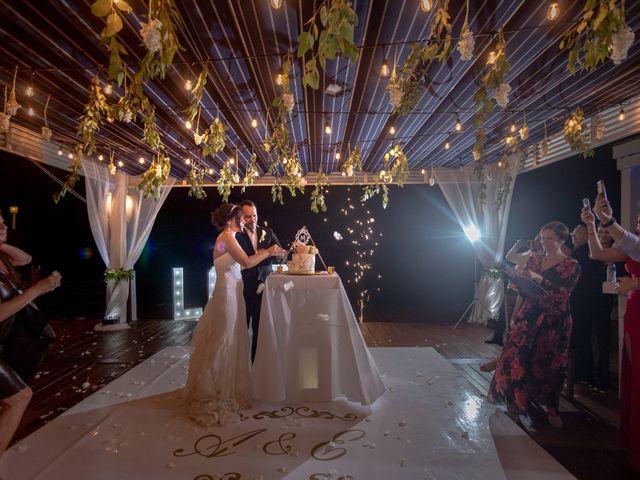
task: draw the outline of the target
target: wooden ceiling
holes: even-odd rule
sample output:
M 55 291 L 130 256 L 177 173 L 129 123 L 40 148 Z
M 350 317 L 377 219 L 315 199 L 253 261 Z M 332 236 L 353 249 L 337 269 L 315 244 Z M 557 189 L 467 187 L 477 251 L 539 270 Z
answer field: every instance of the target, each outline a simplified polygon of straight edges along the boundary
M 417 0 L 355 0 L 352 5 L 359 19 L 354 42 L 360 46 L 360 57 L 356 65 L 345 59 L 329 61 L 318 90 L 303 88 L 300 74 L 301 62 L 295 61 L 292 83 L 295 105 L 291 118 L 292 141 L 297 144 L 304 171 L 337 171 L 336 151 L 345 156 L 359 142 L 363 148 L 364 170 L 380 170 L 384 154 L 394 139 L 388 127 L 396 126 L 395 140 L 403 144 L 412 168 L 471 164 L 475 132 L 471 125 L 474 109 L 473 96 L 499 29 L 505 30 L 507 54 L 512 67 L 508 77 L 512 89 L 507 109 L 496 108 L 487 123 L 489 162 L 499 157 L 505 149 L 503 140 L 510 123 L 522 124 L 524 112 L 531 132 L 526 145 L 532 145 L 543 137 L 543 120 L 550 134 L 559 130 L 568 111 L 580 105 L 587 115 L 626 101 L 640 94 L 640 48 L 637 40 L 620 66 L 608 61 L 593 72 L 571 75 L 566 68 L 568 54 L 557 47 L 562 33 L 578 16 L 584 2 L 561 2 L 561 17 L 553 23 L 546 19 L 546 0 L 470 1 L 470 26 L 476 37 L 473 61 L 462 62 L 456 49 L 447 64 L 433 63 L 428 72 L 430 82 L 413 112 L 394 119 L 386 88 L 388 81 L 379 75 L 383 58 L 403 64 L 413 42 L 426 39 L 435 10 L 423 14 Z M 206 123 L 219 113 L 230 128 L 226 152 L 202 160 L 216 169 L 237 149 L 243 163 L 256 151 L 262 172 L 269 161 L 260 146 L 274 113 L 272 101 L 281 93 L 274 80 L 284 54 L 296 51 L 298 33 L 320 4 L 314 0 L 284 0 L 284 6 L 274 10 L 267 0 L 180 0 L 176 2 L 183 22 L 177 30 L 184 50 L 176 54 L 173 67 L 165 79 L 149 82 L 144 89 L 157 108 L 158 124 L 173 163 L 172 175 L 181 178 L 189 171 L 184 158 L 203 159 L 183 121 L 191 95 L 184 87 L 186 80 L 194 80 L 208 61 L 209 77 L 203 102 Z M 105 22 L 91 14 L 91 0 L 1 0 L 0 5 L 0 82 L 11 84 L 13 69 L 18 64 L 18 101 L 23 107 L 13 121 L 38 131 L 43 124 L 42 113 L 47 94 L 52 94 L 47 120 L 54 133 L 52 141 L 69 146 L 79 142 L 75 134 L 92 75 L 108 64 L 108 54 L 98 41 Z M 145 170 L 136 160 L 141 156 L 150 158 L 151 152 L 142 142 L 141 122 L 129 125 L 116 122 L 101 129 L 97 139 L 103 153 L 112 146 L 131 174 Z M 135 69 L 145 51 L 139 35 L 140 22 L 146 20 L 146 2 L 130 0 L 135 13 L 123 16 L 124 26 L 118 37 L 130 50 L 124 60 Z M 640 2 L 626 0 L 626 21 L 640 40 Z M 452 0 L 450 6 L 455 36 L 459 34 L 465 15 L 465 1 Z M 335 97 L 326 93 L 328 84 L 338 84 L 344 91 Z M 35 86 L 35 95 L 29 99 L 23 92 L 28 84 Z M 463 132 L 455 132 L 456 115 L 464 123 Z M 327 121 L 333 127 L 330 136 L 323 131 Z M 258 129 L 251 128 L 251 119 L 258 118 Z M 28 116 L 28 106 L 34 107 L 35 115 Z M 122 92 L 115 88 L 114 99 Z

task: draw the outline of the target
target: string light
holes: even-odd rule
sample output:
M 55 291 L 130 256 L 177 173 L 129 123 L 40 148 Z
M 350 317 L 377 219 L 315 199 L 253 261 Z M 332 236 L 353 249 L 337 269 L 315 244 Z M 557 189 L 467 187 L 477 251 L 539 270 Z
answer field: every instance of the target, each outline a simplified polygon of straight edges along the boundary
M 142 165 L 143 164 L 146 162 L 144 157 L 141 156 L 138 160 L 138 163 Z
M 109 84 L 106 84 L 104 88 L 104 92 L 106 95 L 110 95 L 113 93 L 113 89 L 112 85 L 108 83 Z
M 623 121 L 625 118 L 625 114 L 624 110 L 622 106 L 622 104 L 620 104 L 620 109 L 618 115 L 618 117 L 619 121 Z
M 340 160 L 341 156 L 340 152 L 336 152 L 335 154 L 335 158 L 336 160 Z
M 278 73 L 276 76 L 276 80 L 275 80 L 277 85 L 279 85 L 279 86 L 283 84 L 283 78 L 282 74 Z
M 184 162 L 186 165 L 190 165 L 191 163 L 191 162 L 190 158 L 186 158 L 185 157 Z
M 57 154 L 59 155 L 57 156 L 61 156 L 63 155 L 63 151 L 62 148 L 59 148 Z
M 251 125 L 253 128 L 257 128 L 258 126 L 258 121 L 254 116 L 251 121 Z
M 433 9 L 433 0 L 419 0 L 421 12 L 422 11 L 426 13 Z
M 99 161 L 103 161 L 104 159 L 104 157 L 101 153 L 98 157 L 98 158 Z
M 185 125 L 184 123 L 186 129 L 190 130 L 192 127 L 192 122 L 189 120 L 185 121 Z
M 559 3 L 551 1 L 549 4 L 547 12 L 547 19 L 551 21 L 555 20 L 559 15 L 560 11 L 559 7 Z
M 392 135 L 395 135 L 396 133 L 396 129 L 394 125 L 391 125 L 389 129 L 389 133 Z
M 34 116 L 34 112 L 35 114 L 33 107 L 29 107 L 28 110 L 28 115 L 30 116 Z
M 332 129 L 330 123 L 327 121 L 325 124 L 324 130 L 325 134 L 330 135 L 332 133 Z
M 425 169 L 423 169 L 425 168 L 421 169 L 421 174 L 424 175 L 425 173 Z
M 26 87 L 25 91 L 25 95 L 29 97 L 32 97 L 34 94 L 34 89 L 32 85 L 30 85 Z
M 279 9 L 282 5 L 282 0 L 270 0 L 270 4 L 272 8 L 277 9 Z
M 72 160 L 74 157 L 73 153 L 70 153 L 67 155 L 68 159 Z
M 450 144 L 449 142 L 445 142 L 444 147 L 446 150 L 450 149 Z
M 515 133 L 517 129 L 516 125 L 514 124 L 516 123 L 512 123 L 510 127 L 510 131 L 511 133 Z
M 119 160 L 117 164 L 118 166 L 118 167 L 122 168 L 124 166 L 124 162 L 120 160 L 120 162 Z
M 459 132 L 463 130 L 463 126 L 459 119 L 458 115 L 456 113 L 456 118 L 455 129 L 458 133 Z
M 386 78 L 390 75 L 390 70 L 388 62 L 386 58 L 382 61 L 381 67 L 380 74 L 381 77 Z
M 193 87 L 193 83 L 191 79 L 185 81 L 184 86 L 185 90 L 190 91 L 191 91 Z
M 208 171 L 209 175 L 213 175 L 214 171 L 214 169 L 213 168 L 209 168 Z

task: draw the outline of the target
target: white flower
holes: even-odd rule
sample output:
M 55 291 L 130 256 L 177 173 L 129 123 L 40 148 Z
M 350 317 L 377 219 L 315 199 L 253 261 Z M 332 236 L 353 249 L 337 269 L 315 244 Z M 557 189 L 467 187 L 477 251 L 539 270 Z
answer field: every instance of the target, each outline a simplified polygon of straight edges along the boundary
M 629 49 L 633 43 L 635 36 L 633 31 L 626 25 L 625 25 L 612 35 L 612 42 L 609 47 L 610 53 L 610 58 L 613 60 L 614 64 L 619 64 L 627 58 L 627 54 Z
M 142 36 L 143 42 L 147 49 L 152 53 L 159 51 L 161 47 L 161 34 L 160 30 L 162 27 L 161 21 L 157 19 L 153 19 L 148 23 L 141 22 L 142 26 L 140 30 L 140 35 Z
M 462 35 L 458 43 L 457 48 L 461 56 L 461 60 L 466 61 L 472 59 L 475 42 L 472 31 L 466 30 Z
M 505 109 L 509 102 L 508 95 L 511 90 L 511 88 L 508 83 L 502 83 L 499 87 L 494 94 L 494 97 L 498 105 Z
M 10 120 L 11 116 L 7 113 L 0 113 L 0 133 L 3 133 L 9 131 L 10 125 Z
M 127 108 L 122 116 L 122 121 L 125 123 L 130 123 L 132 120 L 133 115 L 131 110 Z
M 393 108 L 396 108 L 400 106 L 402 101 L 403 93 L 399 85 L 396 81 L 391 81 L 388 88 L 390 97 L 390 102 Z
M 51 129 L 45 126 L 43 126 L 41 130 L 41 137 L 47 142 L 51 139 L 52 133 Z
M 283 96 L 283 102 L 287 111 L 291 113 L 293 109 L 295 104 L 293 94 L 289 93 L 284 93 Z
M 529 131 L 528 125 L 525 123 L 521 129 L 519 131 L 520 136 L 522 141 L 526 141 Z
M 17 103 L 16 99 L 10 98 L 7 102 L 5 107 L 6 113 L 10 114 L 9 115 L 9 116 L 13 116 L 17 114 L 18 109 L 21 108 L 21 105 Z
M 352 165 L 348 165 L 346 168 L 346 172 L 347 176 L 352 177 L 354 174 L 354 169 Z

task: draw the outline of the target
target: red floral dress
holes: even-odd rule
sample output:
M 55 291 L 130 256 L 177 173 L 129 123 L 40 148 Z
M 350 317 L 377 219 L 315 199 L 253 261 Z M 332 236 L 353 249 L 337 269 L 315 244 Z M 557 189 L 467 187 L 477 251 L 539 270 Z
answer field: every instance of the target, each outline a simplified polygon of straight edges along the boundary
M 569 297 L 578 279 L 580 271 L 579 263 L 567 256 L 554 266 L 542 271 L 543 256 L 532 256 L 524 269 L 541 275 L 543 279 L 540 285 L 548 292 L 537 295 L 526 294 L 521 308 L 509 333 L 489 389 L 488 400 L 492 403 L 506 403 L 521 412 L 527 411 L 527 401 L 531 400 L 548 407 L 558 408 L 560 395 L 565 377 L 572 326 L 572 320 L 569 307 Z

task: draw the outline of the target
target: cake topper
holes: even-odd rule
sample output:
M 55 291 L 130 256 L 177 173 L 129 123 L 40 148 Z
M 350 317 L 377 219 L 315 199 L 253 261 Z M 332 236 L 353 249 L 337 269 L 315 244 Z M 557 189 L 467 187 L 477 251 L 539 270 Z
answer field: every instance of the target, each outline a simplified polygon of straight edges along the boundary
M 282 259 L 282 264 L 288 258 L 289 254 L 295 250 L 296 246 L 300 244 L 307 245 L 311 244 L 316 250 L 317 254 L 321 261 L 326 271 L 327 270 L 327 266 L 314 241 L 311 235 L 306 226 L 304 226 L 298 230 L 291 245 Z

